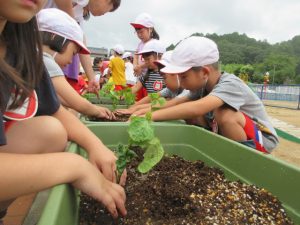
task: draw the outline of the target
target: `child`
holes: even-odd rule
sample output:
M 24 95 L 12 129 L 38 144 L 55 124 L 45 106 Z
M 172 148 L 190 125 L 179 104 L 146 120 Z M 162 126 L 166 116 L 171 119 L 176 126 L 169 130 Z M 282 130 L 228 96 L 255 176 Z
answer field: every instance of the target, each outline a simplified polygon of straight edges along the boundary
M 134 75 L 134 73 L 132 61 L 132 54 L 129 52 L 125 52 L 122 57 L 125 63 L 125 69 L 126 81 L 126 85 L 129 87 L 135 86 L 137 78 Z
M 179 79 L 178 74 L 168 74 L 160 73 L 163 78 L 166 85 L 166 88 L 165 88 L 159 92 L 158 93 L 160 97 L 165 97 L 168 101 L 162 106 L 159 105 L 154 107 L 158 108 L 164 108 L 179 104 L 191 100 L 188 98 L 190 94 L 188 90 L 184 90 L 184 89 L 180 87 L 180 83 Z M 151 111 L 151 98 L 148 96 L 146 96 L 128 109 L 120 109 L 116 112 L 123 114 L 126 114 L 143 115 L 148 112 Z M 162 68 L 167 65 L 166 64 L 170 62 L 172 51 L 166 51 L 162 56 L 161 60 L 154 62 L 159 66 L 157 67 Z
M 123 46 L 119 45 L 114 46 L 113 51 L 113 56 L 115 57 L 112 57 L 108 66 L 109 70 L 108 69 L 108 74 L 111 74 L 111 76 L 115 86 L 115 90 L 122 90 L 126 84 L 125 69 L 125 63 L 123 59 L 121 58 L 122 54 L 123 56 L 124 50 Z
M 134 22 L 130 23 L 133 26 L 138 37 L 141 41 L 138 45 L 136 52 L 137 53 L 141 51 L 146 43 L 154 39 L 159 40 L 159 36 L 154 27 L 154 22 L 152 17 L 147 13 L 140 13 L 136 18 Z M 141 56 L 136 54 L 133 59 L 134 72 L 136 76 L 140 76 L 145 74 L 147 70 L 147 68 Z M 146 96 L 147 96 L 147 92 L 145 88 L 143 87 L 137 94 L 136 99 L 139 100 Z
M 103 203 L 115 218 L 118 214 L 118 209 L 122 216 L 126 214 L 126 210 L 124 206 L 125 198 L 124 190 L 120 186 L 105 179 L 99 169 L 112 181 L 115 168 L 115 156 L 103 145 L 101 141 L 88 130 L 77 118 L 60 106 L 49 77 L 43 67 L 41 43 L 39 37 L 38 29 L 34 15 L 39 11 L 45 2 L 41 0 L 34 1 L 0 1 L 0 28 L 1 37 L 0 44 L 0 168 L 0 179 L 5 182 L 0 182 L 0 215 L 3 216 L 6 208 L 16 197 L 46 189 L 58 184 L 69 183 Z M 91 163 L 81 157 L 71 153 L 63 152 L 68 139 L 75 141 L 84 148 L 88 150 Z
M 139 53 L 138 51 L 138 55 L 142 55 L 143 58 L 147 67 L 147 73 L 139 77 L 137 83 L 132 88 L 132 93 L 135 94 L 143 87 L 147 89 L 147 93 L 153 93 L 161 91 L 165 86 L 165 84 L 162 77 L 160 76 L 157 64 L 155 64 L 155 61 L 160 59 L 162 55 L 166 50 L 166 49 L 160 41 L 156 40 L 152 40 L 148 42 L 147 42 L 144 47 Z
M 121 0 L 48 0 L 44 8 L 58 8 L 66 12 L 78 22 L 78 24 L 82 25 L 84 20 L 88 18 L 90 13 L 94 16 L 101 16 L 108 12 L 112 12 L 119 8 Z M 72 60 L 72 64 L 70 64 L 63 69 L 69 83 L 73 86 L 77 85 L 79 69 L 80 62 L 89 80 L 88 84 L 89 86 L 89 91 L 97 93 L 100 87 L 98 82 L 96 82 L 95 77 L 91 63 L 91 59 L 89 55 L 83 54 L 76 54 Z
M 236 141 L 243 143 L 263 152 L 270 152 L 275 148 L 278 143 L 278 138 L 275 130 L 269 120 L 267 114 L 261 101 L 244 82 L 234 75 L 226 73 L 221 74 L 218 67 L 219 54 L 217 46 L 212 40 L 204 37 L 190 37 L 181 42 L 175 49 L 172 55 L 170 64 L 163 68 L 160 72 L 169 73 L 178 73 L 182 87 L 193 92 L 200 91 L 200 99 L 192 102 L 185 103 L 153 112 L 152 119 L 156 121 L 183 119 L 188 119 L 200 117 L 204 123 L 203 116 L 209 112 L 213 111 L 215 122 L 213 125 L 218 125 L 218 130 L 221 135 Z M 200 125 L 205 126 L 211 125 L 206 123 Z M 217 131 L 216 126 L 214 126 L 214 131 Z
M 89 51 L 83 43 L 83 33 L 80 27 L 73 18 L 72 18 L 66 13 L 56 8 L 42 9 L 37 15 L 37 19 L 42 38 L 43 46 L 43 54 L 44 62 L 52 81 L 57 94 L 64 106 L 71 108 L 85 115 L 111 119 L 113 116 L 111 112 L 106 108 L 92 104 L 87 100 L 81 97 L 70 85 L 66 80 L 63 71 L 60 69 L 72 61 L 72 56 L 78 52 L 82 54 L 89 54 Z M 52 18 L 58 18 L 55 20 Z

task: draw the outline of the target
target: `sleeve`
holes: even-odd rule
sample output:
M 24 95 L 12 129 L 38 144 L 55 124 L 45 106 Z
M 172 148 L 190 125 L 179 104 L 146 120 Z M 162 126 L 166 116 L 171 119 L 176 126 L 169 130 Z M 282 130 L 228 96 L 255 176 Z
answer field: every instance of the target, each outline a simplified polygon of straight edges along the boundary
M 108 65 L 109 70 L 112 71 L 112 61 L 111 59 Z
M 227 80 L 220 81 L 215 87 L 209 95 L 218 97 L 219 98 L 225 103 L 233 108 L 238 111 L 239 111 L 240 107 L 245 104 L 245 100 L 244 93 L 241 88 L 242 87 L 243 87 L 242 83 L 235 79 L 225 79 Z
M 45 69 L 44 74 L 39 86 L 36 89 L 37 94 L 38 98 L 38 110 L 36 116 L 45 115 L 51 115 L 55 113 L 58 109 L 60 107 L 60 103 L 57 96 L 55 91 L 51 80 L 46 70 Z
M 46 68 L 51 78 L 53 77 L 60 76 L 64 76 L 64 73 L 57 63 L 53 60 L 55 59 L 45 56 L 43 56 L 43 60 Z
M 161 97 L 167 98 L 171 98 L 172 96 L 172 92 L 167 88 L 165 88 L 161 90 L 160 93 Z
M 194 92 L 189 92 L 187 96 L 191 101 L 194 101 L 199 99 L 202 98 L 202 93 L 203 93 L 202 89 L 200 89 Z
M 142 75 L 138 77 L 138 79 L 141 83 L 143 86 L 144 88 L 145 86 L 145 75 Z
M 180 94 L 176 96 L 176 98 L 189 97 L 190 95 L 190 91 L 185 89 L 180 93 Z

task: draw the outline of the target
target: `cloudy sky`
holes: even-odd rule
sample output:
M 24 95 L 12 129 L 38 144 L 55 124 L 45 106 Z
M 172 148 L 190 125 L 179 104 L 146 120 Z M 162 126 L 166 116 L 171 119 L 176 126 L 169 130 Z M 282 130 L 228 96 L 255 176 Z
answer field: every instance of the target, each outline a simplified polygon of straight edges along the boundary
M 155 27 L 165 45 L 175 44 L 180 40 L 196 32 L 203 33 L 212 33 L 223 34 L 235 32 L 243 33 L 258 40 L 266 40 L 270 43 L 274 43 L 289 40 L 296 35 L 300 35 L 300 0 L 211 0 L 207 1 L 201 0 L 122 0 L 120 8 L 116 11 L 112 13 L 108 13 L 100 17 L 91 17 L 89 21 L 84 23 L 84 30 L 87 36 L 88 46 L 110 48 L 117 44 L 122 44 L 127 49 L 134 50 L 139 41 L 132 28 L 129 23 L 134 21 L 135 17 L 142 12 L 148 12 L 154 19 Z

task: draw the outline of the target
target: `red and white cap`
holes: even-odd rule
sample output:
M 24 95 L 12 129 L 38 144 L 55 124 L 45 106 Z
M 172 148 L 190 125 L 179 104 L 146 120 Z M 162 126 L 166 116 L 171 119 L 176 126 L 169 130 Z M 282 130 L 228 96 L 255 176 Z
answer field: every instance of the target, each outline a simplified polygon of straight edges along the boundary
M 187 71 L 193 67 L 198 67 L 212 64 L 218 62 L 219 58 L 219 53 L 218 48 L 215 42 L 205 37 L 199 37 L 193 36 L 184 40 L 176 46 L 172 54 L 170 62 L 160 71 L 164 73 L 178 74 L 183 73 Z
M 81 49 L 80 49 L 79 53 L 84 54 L 90 54 L 90 52 L 84 43 L 84 35 L 82 30 L 78 23 L 70 16 L 66 13 L 58 9 L 54 8 L 48 8 L 42 10 L 38 13 L 36 17 L 37 17 L 38 26 L 40 31 L 44 31 L 56 34 L 76 43 Z
M 116 45 L 111 49 L 120 55 L 122 55 L 124 52 L 124 47 L 122 45 L 118 44 Z
M 134 22 L 130 23 L 133 27 L 138 29 L 141 28 L 149 28 L 154 27 L 154 23 L 152 17 L 147 13 L 142 13 L 140 14 L 139 14 L 136 18 Z
M 154 39 L 151 39 L 151 40 L 147 42 L 144 46 L 142 50 L 135 54 L 140 55 L 146 53 L 153 52 L 162 54 L 166 52 L 166 48 L 162 42 L 158 40 Z

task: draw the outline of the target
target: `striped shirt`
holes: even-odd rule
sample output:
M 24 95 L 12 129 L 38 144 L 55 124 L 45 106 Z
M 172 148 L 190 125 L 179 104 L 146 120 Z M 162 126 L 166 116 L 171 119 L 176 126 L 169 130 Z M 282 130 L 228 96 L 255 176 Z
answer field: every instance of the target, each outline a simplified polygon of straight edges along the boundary
M 164 87 L 165 89 L 165 84 L 163 78 L 159 73 L 159 72 L 151 70 L 148 70 L 148 72 L 146 74 L 139 77 L 139 80 L 142 84 L 147 90 L 148 93 L 153 93 L 161 91 Z

